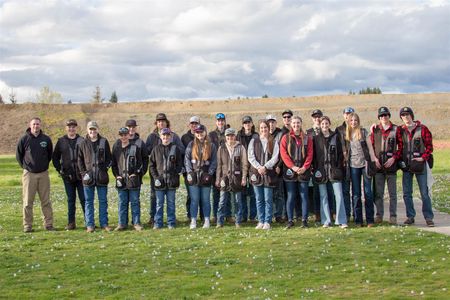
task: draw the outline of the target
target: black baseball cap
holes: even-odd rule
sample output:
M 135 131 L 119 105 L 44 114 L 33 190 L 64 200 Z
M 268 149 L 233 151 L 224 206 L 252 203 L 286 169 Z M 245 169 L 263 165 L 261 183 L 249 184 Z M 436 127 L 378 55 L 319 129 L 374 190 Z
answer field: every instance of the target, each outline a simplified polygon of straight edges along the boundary
M 407 113 L 411 115 L 413 120 L 414 120 L 414 113 L 412 109 L 413 108 L 408 107 L 405 107 L 401 108 L 399 115 L 400 113 L 400 118 L 401 116 L 401 115 Z
M 66 126 L 78 126 L 77 121 L 74 119 L 70 119 L 66 121 Z
M 391 114 L 388 108 L 383 106 L 379 108 L 378 111 L 378 118 L 379 118 L 383 115 L 389 115 L 390 118 L 391 116 Z
M 253 122 L 251 116 L 244 116 L 242 120 L 242 123 Z
M 290 114 L 290 116 L 293 116 L 293 112 L 289 109 L 287 109 L 282 112 L 282 116 L 284 116 L 286 114 Z
M 313 117 L 317 115 L 318 117 L 322 117 L 323 115 L 322 111 L 320 109 L 317 109 L 313 110 L 313 111 L 311 115 Z
M 137 123 L 136 120 L 132 119 L 130 119 L 126 121 L 125 126 L 128 127 L 137 127 Z
M 156 116 L 156 121 L 161 120 L 167 120 L 166 114 L 162 113 L 158 113 Z

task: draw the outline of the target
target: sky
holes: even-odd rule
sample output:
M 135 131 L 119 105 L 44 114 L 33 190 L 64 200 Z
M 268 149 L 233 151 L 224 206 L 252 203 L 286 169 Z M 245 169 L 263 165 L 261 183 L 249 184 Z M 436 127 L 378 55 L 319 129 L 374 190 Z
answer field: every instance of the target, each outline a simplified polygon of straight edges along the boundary
M 19 102 L 35 101 L 36 95 L 42 87 L 46 86 L 62 95 L 64 101 L 89 102 L 97 85 L 107 101 L 115 90 L 120 101 L 138 101 L 154 99 L 222 99 L 242 97 L 260 97 L 265 94 L 278 97 L 342 94 L 368 87 L 380 87 L 384 93 L 450 92 L 450 0 L 416 1 L 409 0 L 385 1 L 338 0 L 334 1 L 231 0 L 185 1 L 156 0 L 150 1 L 127 0 L 113 1 L 92 0 L 68 1 L 10 1 L 0 0 L 0 93 L 7 103 L 12 90 Z

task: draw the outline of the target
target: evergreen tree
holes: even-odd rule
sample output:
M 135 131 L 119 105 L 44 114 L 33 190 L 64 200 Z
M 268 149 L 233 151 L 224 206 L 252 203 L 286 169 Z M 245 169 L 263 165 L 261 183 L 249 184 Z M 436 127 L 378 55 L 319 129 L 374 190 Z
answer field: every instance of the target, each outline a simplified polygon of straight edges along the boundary
M 118 98 L 116 92 L 117 91 L 114 91 L 111 96 L 110 100 L 108 101 L 111 103 L 118 103 Z

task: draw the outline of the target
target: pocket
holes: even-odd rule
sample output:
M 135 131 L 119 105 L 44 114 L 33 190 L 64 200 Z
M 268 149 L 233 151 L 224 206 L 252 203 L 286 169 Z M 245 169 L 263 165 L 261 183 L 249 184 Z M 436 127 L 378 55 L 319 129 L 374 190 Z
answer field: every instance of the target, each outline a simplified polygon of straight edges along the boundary
M 161 176 L 160 176 L 156 178 L 155 177 L 154 182 L 155 190 L 161 190 L 165 189 L 165 182 L 163 177 Z
M 267 182 L 266 183 L 267 186 L 270 187 L 276 187 L 278 186 L 279 178 L 277 175 L 275 170 L 271 169 L 269 171 L 268 169 L 265 177 Z
M 139 176 L 135 175 L 134 176 L 130 176 L 128 177 L 127 188 L 130 189 L 134 189 L 139 188 L 140 184 L 140 180 Z
M 107 172 L 107 171 L 100 169 L 98 173 L 98 184 L 101 185 L 108 185 L 109 181 L 109 176 Z
M 252 169 L 250 173 L 250 183 L 257 186 L 262 184 L 262 176 L 258 173 L 256 169 Z
M 296 174 L 292 169 L 288 168 L 284 165 L 283 164 L 282 175 L 283 179 L 286 181 L 295 181 L 296 179 Z
M 232 178 L 230 180 L 230 187 L 233 192 L 238 192 L 243 190 L 243 186 L 241 184 L 242 180 L 242 176 L 234 175 L 236 176 L 232 176 Z
M 320 168 L 316 170 L 315 170 L 313 174 L 313 179 L 317 184 L 321 184 L 326 182 L 327 180 L 326 175 L 324 169 Z
M 219 182 L 220 186 L 220 190 L 223 191 L 229 191 L 230 187 L 230 181 L 228 176 L 223 176 L 220 180 Z
M 424 170 L 425 161 L 420 162 L 415 160 L 411 160 L 409 168 L 411 173 L 417 174 L 421 174 L 425 171 Z
M 331 168 L 330 173 L 330 180 L 336 181 L 340 181 L 344 179 L 344 171 L 340 168 Z
M 200 180 L 199 184 L 202 186 L 210 186 L 212 183 L 212 177 L 209 173 L 205 172 L 201 172 L 200 175 Z
M 311 171 L 312 170 L 308 169 L 302 174 L 300 174 L 298 175 L 299 181 L 304 182 L 309 182 L 309 181 L 311 177 Z
M 186 181 L 188 185 L 193 186 L 191 185 L 196 185 L 197 183 L 197 177 L 195 172 L 190 172 L 188 173 L 187 173 L 186 177 Z
M 178 174 L 171 174 L 168 179 L 167 186 L 168 188 L 173 189 L 178 188 L 180 184 L 180 179 Z
M 92 170 L 87 171 L 85 174 L 84 174 L 82 179 L 83 185 L 87 186 L 91 186 L 94 182 L 93 174 Z

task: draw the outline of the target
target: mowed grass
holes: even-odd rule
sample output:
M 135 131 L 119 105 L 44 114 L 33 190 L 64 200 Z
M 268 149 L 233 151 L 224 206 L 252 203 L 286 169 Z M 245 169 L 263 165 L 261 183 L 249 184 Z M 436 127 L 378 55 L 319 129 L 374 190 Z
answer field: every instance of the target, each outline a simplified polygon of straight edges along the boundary
M 295 228 L 288 231 L 278 224 L 270 231 L 256 231 L 252 223 L 238 230 L 229 224 L 222 229 L 190 230 L 185 220 L 185 191 L 183 186 L 177 193 L 177 229 L 155 231 L 146 227 L 143 232 L 128 231 L 107 233 L 100 231 L 90 234 L 85 233 L 79 203 L 77 214 L 78 230 L 68 232 L 63 230 L 66 223 L 66 200 L 61 181 L 52 170 L 52 198 L 57 232 L 43 231 L 39 203 L 35 207 L 34 234 L 22 234 L 22 214 L 20 172 L 13 157 L 1 156 L 0 170 L 8 169 L 11 177 L 19 175 L 19 184 L 0 185 L 0 298 L 67 298 L 166 299 L 219 298 L 282 299 L 303 298 L 310 299 L 349 298 L 401 298 L 416 297 L 434 299 L 448 299 L 450 288 L 450 237 L 405 227 L 380 226 L 375 228 L 325 229 L 312 226 L 308 229 Z M 111 186 L 108 192 L 110 224 L 117 225 L 117 192 Z M 141 192 L 143 222 L 148 220 L 149 190 L 148 183 Z

